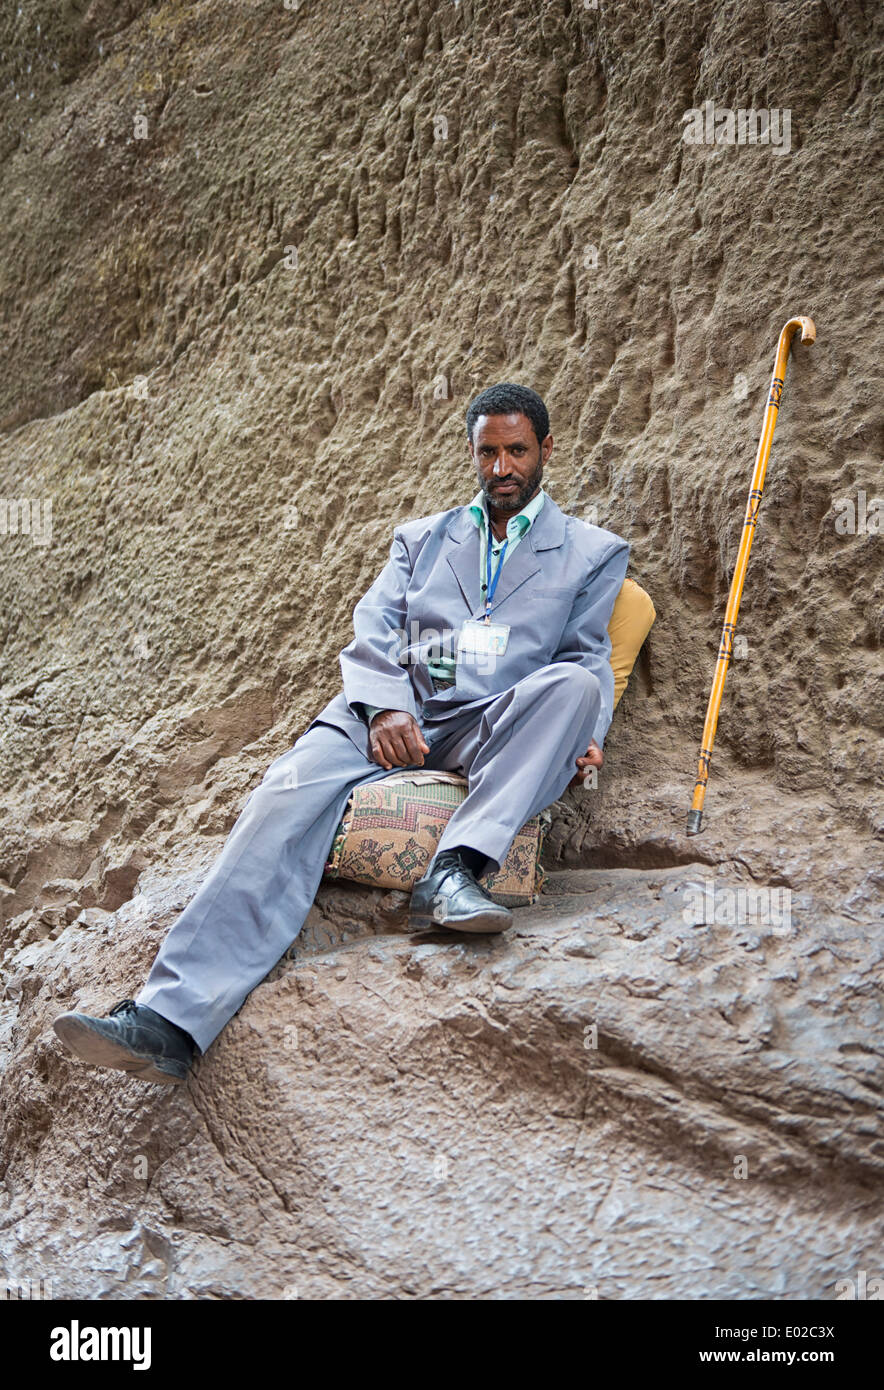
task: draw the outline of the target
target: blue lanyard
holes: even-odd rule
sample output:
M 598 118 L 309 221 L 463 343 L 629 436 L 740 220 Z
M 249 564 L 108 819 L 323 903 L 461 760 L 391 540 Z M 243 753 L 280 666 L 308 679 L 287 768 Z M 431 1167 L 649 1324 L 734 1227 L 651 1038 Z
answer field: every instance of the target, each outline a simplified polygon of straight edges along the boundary
M 486 591 L 485 622 L 489 624 L 492 605 L 491 601 L 496 588 L 508 544 L 509 537 L 505 540 L 499 556 L 497 565 L 492 582 L 491 573 L 491 551 L 493 534 L 489 525 L 487 531 L 486 542 Z

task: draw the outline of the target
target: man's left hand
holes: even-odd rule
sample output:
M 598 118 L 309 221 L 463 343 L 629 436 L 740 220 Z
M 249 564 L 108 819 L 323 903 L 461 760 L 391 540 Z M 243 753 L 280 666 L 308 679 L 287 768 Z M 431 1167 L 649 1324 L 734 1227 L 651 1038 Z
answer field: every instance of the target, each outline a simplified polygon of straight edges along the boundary
M 600 768 L 603 763 L 603 754 L 595 740 L 591 741 L 586 755 L 579 757 L 575 760 L 578 772 L 568 785 L 571 787 L 582 785 L 591 768 Z

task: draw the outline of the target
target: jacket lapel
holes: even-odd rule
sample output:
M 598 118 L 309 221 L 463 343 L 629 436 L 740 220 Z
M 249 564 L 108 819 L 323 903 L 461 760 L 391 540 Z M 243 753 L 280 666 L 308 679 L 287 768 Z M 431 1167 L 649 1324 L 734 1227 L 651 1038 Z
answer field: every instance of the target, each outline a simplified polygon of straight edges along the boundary
M 507 559 L 501 570 L 494 597 L 493 617 L 500 606 L 508 599 L 530 578 L 542 569 L 544 562 L 543 551 L 563 545 L 565 531 L 564 515 L 547 493 L 543 507 L 526 535 L 521 541 L 511 557 Z M 500 618 L 505 619 L 507 614 L 503 611 Z
M 498 616 L 498 611 L 521 585 L 540 570 L 541 566 L 529 542 L 530 530 L 527 537 L 523 537 L 512 556 L 507 558 L 501 570 L 494 593 L 492 605 L 492 621 Z
M 541 569 L 542 560 L 536 552 L 560 546 L 565 538 L 564 515 L 547 493 L 542 509 L 528 532 L 502 567 L 494 595 L 493 612 L 527 580 Z M 479 569 L 480 545 L 479 531 L 469 514 L 469 506 L 464 506 L 448 525 L 447 532 L 453 543 L 447 557 L 472 616 L 480 617 L 484 609 L 484 598 L 480 590 Z
M 447 533 L 452 542 L 446 558 L 454 573 L 466 604 L 472 615 L 481 607 L 481 597 L 478 573 L 480 552 L 479 533 L 470 516 L 468 506 L 464 506 L 452 519 L 447 528 Z

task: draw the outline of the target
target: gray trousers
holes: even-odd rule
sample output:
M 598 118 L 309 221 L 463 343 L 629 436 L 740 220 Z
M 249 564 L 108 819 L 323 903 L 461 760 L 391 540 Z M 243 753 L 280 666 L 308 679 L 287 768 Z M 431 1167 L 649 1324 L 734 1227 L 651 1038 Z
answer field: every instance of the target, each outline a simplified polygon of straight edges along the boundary
M 211 871 L 162 944 L 147 981 L 136 999 L 187 1031 L 203 1053 L 249 995 L 293 943 L 310 909 L 338 826 L 353 787 L 393 774 L 365 757 L 341 728 L 316 723 L 269 767 L 262 781 L 250 794 Z M 575 662 L 556 662 L 532 673 L 482 707 L 458 714 L 455 706 L 421 725 L 429 749 L 423 767 L 461 772 L 468 780 L 468 793 L 449 820 L 437 850 L 467 845 L 489 857 L 488 873 L 500 868 L 520 827 L 561 795 L 576 772 L 575 758 L 586 753 L 599 712 L 601 696 L 597 678 Z

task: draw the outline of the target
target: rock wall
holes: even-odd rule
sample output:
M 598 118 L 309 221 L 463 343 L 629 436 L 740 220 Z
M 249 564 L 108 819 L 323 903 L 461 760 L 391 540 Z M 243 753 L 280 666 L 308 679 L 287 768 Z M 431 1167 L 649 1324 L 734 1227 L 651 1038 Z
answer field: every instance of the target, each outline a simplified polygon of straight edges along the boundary
M 820 1297 L 880 1257 L 881 1106 L 882 722 L 881 424 L 875 234 L 881 28 L 858 0 L 413 3 L 257 0 L 22 0 L 0 16 L 0 409 L 2 685 L 0 1271 L 88 1297 Z M 608 736 L 600 788 L 556 803 L 548 891 L 499 942 L 409 939 L 397 896 L 324 886 L 300 939 L 199 1065 L 187 1089 L 174 1094 L 77 1065 L 49 1027 L 62 1007 L 101 1010 L 132 992 L 264 770 L 336 690 L 353 604 L 383 564 L 395 522 L 467 501 L 475 487 L 462 421 L 470 397 L 497 379 L 531 383 L 548 401 L 556 444 L 546 484 L 560 506 L 622 533 L 659 616 Z M 729 673 L 701 837 L 683 835 L 699 740 L 779 327 L 796 312 L 816 319 L 818 343 L 794 349 L 737 631 L 746 642 Z M 686 143 L 684 113 L 752 109 L 776 113 L 780 144 Z M 791 893 L 789 922 L 727 917 L 740 888 Z M 711 889 L 724 913 L 706 925 L 686 908 Z

